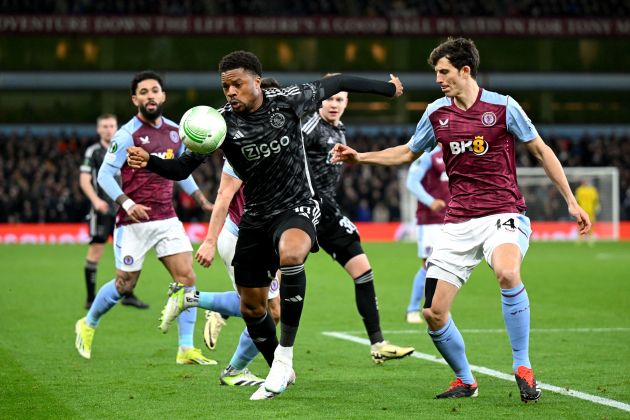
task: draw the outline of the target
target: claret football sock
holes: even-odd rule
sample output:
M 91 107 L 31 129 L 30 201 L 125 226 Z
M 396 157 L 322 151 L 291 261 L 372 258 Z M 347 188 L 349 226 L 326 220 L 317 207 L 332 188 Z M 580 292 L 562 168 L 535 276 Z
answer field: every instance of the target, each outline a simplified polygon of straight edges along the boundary
M 511 344 L 513 356 L 513 369 L 515 372 L 518 366 L 524 366 L 531 369 L 528 350 L 529 350 L 530 315 L 529 300 L 525 285 L 521 284 L 513 289 L 501 289 L 503 315 L 509 339 Z
M 447 324 L 442 328 L 437 331 L 432 331 L 428 330 L 428 332 L 438 350 L 456 374 L 457 378 L 461 379 L 464 384 L 474 384 L 475 381 L 466 356 L 464 340 L 452 319 L 450 317 Z
M 220 313 L 226 317 L 233 316 L 241 317 L 240 306 L 240 297 L 236 291 L 232 291 L 230 292 L 221 292 L 217 293 L 213 292 L 200 292 L 199 297 L 198 306 L 205 309 Z
M 112 308 L 122 297 L 118 292 L 115 285 L 115 279 L 113 279 L 102 286 L 99 290 L 90 309 L 87 314 L 86 321 L 90 326 L 94 327 L 98 325 L 100 318 Z

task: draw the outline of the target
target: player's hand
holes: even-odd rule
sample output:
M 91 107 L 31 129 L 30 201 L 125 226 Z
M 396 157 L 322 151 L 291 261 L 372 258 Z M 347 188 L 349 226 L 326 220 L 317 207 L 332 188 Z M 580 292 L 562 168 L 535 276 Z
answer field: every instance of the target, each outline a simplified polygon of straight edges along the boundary
M 341 143 L 337 143 L 333 149 L 333 154 L 331 159 L 331 163 L 343 162 L 350 163 L 356 163 L 359 161 L 358 152 L 350 147 Z
M 214 204 L 208 201 L 206 201 L 201 207 L 202 210 L 207 213 L 211 213 L 213 209 L 214 205 Z
M 127 213 L 130 218 L 136 222 L 139 222 L 143 220 L 149 220 L 149 216 L 148 212 L 152 209 L 148 207 L 141 204 L 135 204 L 130 207 Z
M 446 207 L 446 204 L 444 200 L 440 199 L 435 199 L 429 206 L 432 211 L 438 212 L 442 210 L 442 209 Z
M 394 96 L 394 97 L 398 97 L 402 95 L 404 89 L 402 84 L 400 80 L 396 75 L 390 74 L 390 78 L 389 82 L 394 84 L 396 88 L 396 92 Z
M 581 235 L 585 235 L 591 230 L 592 224 L 588 215 L 578 204 L 573 204 L 568 207 L 569 212 L 576 220 L 578 224 L 579 228 L 579 232 Z
M 195 255 L 195 258 L 198 263 L 205 268 L 210 267 L 214 259 L 216 246 L 215 243 L 204 240 Z
M 98 197 L 97 200 L 93 205 L 94 209 L 98 212 L 102 214 L 106 214 L 109 210 L 109 205 L 106 201 L 102 200 Z
M 127 164 L 131 167 L 135 169 L 141 169 L 147 166 L 149 159 L 149 153 L 141 147 L 132 146 L 127 149 Z

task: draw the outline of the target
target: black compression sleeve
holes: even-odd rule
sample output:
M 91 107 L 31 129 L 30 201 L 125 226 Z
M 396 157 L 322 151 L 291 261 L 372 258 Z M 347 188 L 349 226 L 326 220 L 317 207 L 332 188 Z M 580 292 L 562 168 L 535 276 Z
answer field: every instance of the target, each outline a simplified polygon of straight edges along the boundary
M 177 181 L 185 179 L 202 163 L 206 160 L 206 156 L 202 155 L 186 152 L 175 159 L 162 159 L 154 155 L 151 155 L 147 164 L 146 169 L 156 173 L 161 176 L 168 179 Z
M 389 97 L 393 97 L 396 92 L 396 88 L 393 83 L 374 80 L 360 77 L 340 74 L 328 77 L 319 80 L 324 91 L 323 99 L 329 98 L 339 92 L 343 91 L 359 93 L 371 93 Z

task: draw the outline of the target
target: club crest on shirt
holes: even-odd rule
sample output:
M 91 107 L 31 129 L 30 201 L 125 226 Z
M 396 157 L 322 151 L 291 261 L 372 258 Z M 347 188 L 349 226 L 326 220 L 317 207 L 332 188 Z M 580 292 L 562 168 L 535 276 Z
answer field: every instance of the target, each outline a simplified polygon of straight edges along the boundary
M 270 120 L 270 124 L 275 128 L 281 128 L 285 123 L 285 117 L 283 114 L 279 113 L 274 113 L 273 115 L 272 113 Z
M 128 255 L 123 258 L 124 265 L 132 265 L 134 261 L 133 257 L 129 255 Z
M 170 131 L 169 134 L 170 140 L 174 143 L 178 143 L 180 139 L 179 140 L 179 136 L 177 132 L 178 131 Z
M 483 125 L 488 127 L 493 126 L 496 124 L 497 118 L 494 112 L 486 112 L 481 116 L 481 121 Z

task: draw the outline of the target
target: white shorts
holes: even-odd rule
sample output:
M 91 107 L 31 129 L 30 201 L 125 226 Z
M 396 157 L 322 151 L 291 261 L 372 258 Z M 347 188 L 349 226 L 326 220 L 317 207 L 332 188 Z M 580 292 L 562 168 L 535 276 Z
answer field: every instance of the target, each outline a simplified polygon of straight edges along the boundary
M 424 225 L 417 225 L 417 233 L 418 255 L 421 258 L 425 259 L 429 257 L 434 249 L 439 237 L 441 233 L 442 224 L 426 224 Z
M 469 220 L 461 223 L 448 223 L 443 226 L 440 238 L 427 262 L 428 266 L 427 278 L 435 278 L 449 282 L 459 288 L 467 281 L 474 268 L 478 265 L 483 257 L 492 268 L 492 255 L 496 247 L 502 244 L 511 243 L 516 244 L 519 248 L 523 259 L 528 249 L 531 232 L 530 220 L 526 216 L 516 213 L 503 213 Z
M 145 254 L 154 247 L 158 258 L 192 251 L 192 245 L 181 222 L 177 217 L 166 219 L 119 226 L 114 231 L 114 252 L 117 269 L 127 272 L 134 272 L 142 270 Z
M 235 282 L 234 268 L 232 264 L 232 261 L 235 254 L 235 250 L 238 237 L 227 228 L 224 226 L 219 235 L 217 241 L 217 250 L 228 272 L 231 281 L 235 290 L 237 290 Z M 269 287 L 268 300 L 272 299 L 279 296 L 279 283 L 276 276 L 272 281 Z

